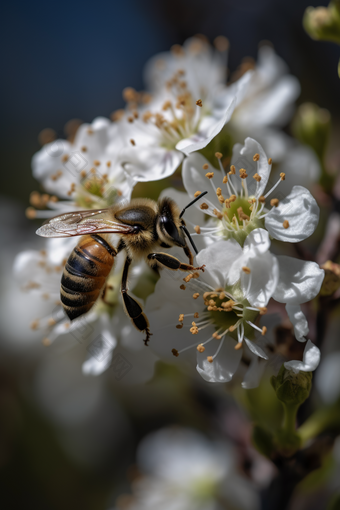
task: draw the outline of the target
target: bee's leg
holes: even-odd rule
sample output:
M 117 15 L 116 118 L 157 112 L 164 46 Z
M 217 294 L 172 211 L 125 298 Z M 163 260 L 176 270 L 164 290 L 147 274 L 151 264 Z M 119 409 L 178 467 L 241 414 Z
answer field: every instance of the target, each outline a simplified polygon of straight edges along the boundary
M 183 248 L 185 253 L 185 254 L 188 258 L 189 260 L 189 264 L 192 265 L 193 265 L 193 255 L 189 247 L 187 245 Z
M 193 265 L 180 262 L 177 258 L 171 255 L 162 252 L 153 253 L 149 254 L 147 258 L 151 261 L 156 260 L 158 264 L 172 270 L 191 271 L 196 270 L 200 270 L 204 271 L 204 265 L 199 267 L 194 267 Z
M 147 318 L 138 302 L 134 299 L 128 294 L 127 281 L 129 268 L 132 261 L 128 256 L 125 262 L 122 279 L 121 286 L 121 290 L 126 313 L 131 319 L 136 328 L 140 331 L 145 331 L 146 337 L 144 341 L 145 345 L 147 345 L 150 338 L 151 334 L 149 330 L 149 323 Z

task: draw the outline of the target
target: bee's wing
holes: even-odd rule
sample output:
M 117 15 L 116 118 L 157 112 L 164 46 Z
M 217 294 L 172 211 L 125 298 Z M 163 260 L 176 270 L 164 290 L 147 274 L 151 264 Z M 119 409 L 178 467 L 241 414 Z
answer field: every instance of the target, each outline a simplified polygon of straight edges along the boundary
M 91 210 L 67 213 L 52 218 L 36 231 L 37 234 L 43 237 L 70 237 L 96 233 L 127 234 L 132 233 L 135 231 L 134 227 L 111 220 L 104 217 L 95 217 L 101 215 L 110 209 L 105 209 L 101 210 Z

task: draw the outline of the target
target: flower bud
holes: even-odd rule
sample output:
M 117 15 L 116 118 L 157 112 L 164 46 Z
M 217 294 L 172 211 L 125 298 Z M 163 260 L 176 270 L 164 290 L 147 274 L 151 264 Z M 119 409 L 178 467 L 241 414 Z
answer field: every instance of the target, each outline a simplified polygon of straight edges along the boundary
M 278 374 L 279 375 L 271 377 L 271 383 L 279 400 L 285 404 L 291 406 L 300 406 L 309 396 L 312 385 L 312 373 L 300 371 L 297 374 L 296 372 L 286 369 L 283 364 Z
M 322 161 L 326 148 L 330 132 L 331 118 L 329 111 L 325 109 L 319 108 L 316 104 L 310 103 L 304 103 L 299 107 L 293 120 L 292 127 L 293 134 L 299 141 L 312 147 L 315 151 L 320 159 Z
M 332 0 L 328 7 L 308 7 L 305 12 L 303 19 L 303 25 L 306 31 L 313 39 L 331 41 L 340 44 L 340 0 Z

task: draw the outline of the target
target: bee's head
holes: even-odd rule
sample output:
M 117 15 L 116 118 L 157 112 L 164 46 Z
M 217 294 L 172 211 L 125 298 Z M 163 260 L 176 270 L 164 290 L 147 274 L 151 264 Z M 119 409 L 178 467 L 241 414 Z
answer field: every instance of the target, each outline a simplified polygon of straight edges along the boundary
M 158 235 L 162 243 L 168 246 L 178 246 L 184 248 L 186 244 L 185 236 L 181 228 L 184 223 L 184 221 L 180 219 L 180 211 L 176 203 L 171 198 L 164 198 L 159 203 L 159 214 L 156 227 Z
M 185 235 L 189 238 L 191 244 L 197 254 L 198 252 L 182 217 L 186 209 L 192 205 L 208 192 L 203 192 L 191 202 L 180 212 L 180 211 L 176 203 L 171 198 L 164 198 L 159 203 L 159 214 L 156 227 L 158 235 L 162 243 L 169 247 L 175 245 L 184 248 L 187 246 Z

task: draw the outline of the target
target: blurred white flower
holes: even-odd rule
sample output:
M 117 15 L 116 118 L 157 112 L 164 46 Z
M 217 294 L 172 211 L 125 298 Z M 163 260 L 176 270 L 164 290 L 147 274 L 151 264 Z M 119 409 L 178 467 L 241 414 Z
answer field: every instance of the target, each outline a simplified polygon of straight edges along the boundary
M 288 68 L 284 61 L 277 55 L 271 46 L 264 45 L 259 48 L 257 63 L 252 66 L 246 66 L 246 68 L 253 67 L 253 73 L 246 87 L 240 91 L 237 100 L 237 106 L 228 127 L 232 130 L 236 139 L 242 140 L 247 136 L 256 137 L 266 150 L 271 150 L 271 157 L 280 160 L 287 152 L 287 145 L 290 139 L 279 130 L 288 123 L 295 109 L 294 103 L 300 92 L 300 87 L 298 79 L 288 73 Z
M 190 276 L 183 279 L 193 292 L 192 299 L 188 299 L 187 292 L 179 292 L 177 280 L 163 276 L 156 286 L 154 294 L 148 299 L 146 309 L 149 317 L 152 330 L 159 333 L 151 339 L 150 346 L 161 356 L 168 355 L 171 349 L 175 357 L 192 348 L 197 348 L 197 370 L 204 379 L 210 382 L 227 382 L 231 380 L 237 369 L 243 355 L 242 348 L 247 346 L 247 357 L 253 360 L 243 382 L 244 387 L 253 387 L 257 385 L 263 370 L 263 364 L 258 358 L 268 360 L 268 355 L 255 337 L 255 332 L 260 337 L 266 334 L 266 327 L 259 327 L 257 323 L 260 316 L 266 312 L 266 305 L 271 297 L 287 306 L 287 311 L 291 318 L 293 309 L 295 314 L 292 318 L 298 341 L 305 341 L 304 335 L 309 331 L 305 327 L 305 317 L 296 313 L 302 303 L 310 300 L 318 294 L 325 272 L 315 263 L 302 261 L 289 257 L 272 255 L 269 250 L 270 244 L 268 232 L 263 229 L 255 229 L 247 236 L 243 248 L 233 239 L 218 242 L 200 251 L 196 258 L 199 265 L 206 265 L 205 272 L 196 279 Z M 203 334 L 204 338 L 191 345 L 188 325 L 192 335 Z M 176 326 L 168 317 L 179 317 L 176 334 L 167 328 Z
M 129 200 L 135 183 L 132 178 L 127 179 L 126 175 L 119 162 L 118 156 L 124 145 L 118 126 L 105 118 L 99 117 L 90 124 L 82 124 L 78 129 L 73 142 L 66 140 L 57 140 L 43 146 L 41 150 L 34 155 L 32 160 L 33 176 L 41 182 L 47 192 L 52 194 L 52 198 L 47 196 L 46 206 L 50 207 L 53 211 L 37 211 L 36 216 L 43 217 L 49 217 L 58 212 L 63 212 L 77 208 L 87 209 L 107 207 L 120 199 Z M 33 196 L 32 205 L 42 199 Z M 108 147 L 110 139 L 114 142 Z M 59 201 L 55 198 L 67 199 Z
M 143 476 L 137 479 L 133 485 L 133 495 L 119 498 L 117 502 L 117 507 L 125 501 L 129 501 L 129 509 L 134 510 L 152 509 L 173 510 L 221 510 L 228 507 L 238 510 L 256 510 L 259 504 L 258 498 L 252 483 L 239 475 L 236 470 L 235 455 L 231 445 L 225 442 L 210 441 L 200 434 L 191 429 L 169 428 L 159 430 L 143 439 L 138 449 L 137 456 L 138 467 L 141 471 Z
M 62 308 L 60 300 L 60 284 L 62 272 L 67 259 L 77 242 L 74 238 L 47 239 L 45 250 L 31 250 L 18 253 L 14 263 L 14 274 L 18 284 L 17 292 L 20 296 L 21 301 L 25 301 L 25 317 L 27 321 L 26 327 L 31 329 L 40 340 L 46 345 L 51 345 L 56 339 L 66 335 L 73 346 L 82 345 L 87 349 L 86 360 L 83 364 L 83 374 L 99 375 L 114 364 L 124 365 L 124 356 L 136 358 L 134 351 L 138 351 L 139 363 L 131 363 L 131 367 L 126 367 L 127 375 L 123 382 L 137 382 L 148 379 L 152 376 L 154 363 L 157 357 L 145 347 L 140 334 L 132 325 L 123 308 L 120 295 L 120 285 L 124 259 L 118 255 L 115 263 L 115 267 L 107 282 L 110 289 L 105 296 L 105 301 L 100 297 L 91 310 L 86 314 L 71 322 L 66 316 Z M 131 273 L 130 284 L 132 289 L 140 274 L 140 270 L 137 266 Z M 120 361 L 115 358 L 116 352 L 121 356 Z
M 247 84 L 251 76 L 251 72 L 247 73 L 236 83 L 229 87 L 225 87 L 225 64 L 218 51 L 214 51 L 205 41 L 194 37 L 175 51 L 158 55 L 146 66 L 146 79 L 152 94 L 145 106 L 145 94 L 138 93 L 132 89 L 126 89 L 125 97 L 128 102 L 127 112 L 122 114 L 118 123 L 125 139 L 130 141 L 131 147 L 122 150 L 121 159 L 125 169 L 131 176 L 139 181 L 148 181 L 162 179 L 174 173 L 186 155 L 203 148 L 218 134 L 230 119 L 236 104 L 237 96 Z
M 221 162 L 221 154 L 217 154 L 220 170 L 216 170 L 203 156 L 197 153 L 191 155 L 184 161 L 183 170 L 183 181 L 188 194 L 192 196 L 207 189 L 213 191 L 206 196 L 204 203 L 194 204 L 215 219 L 214 226 L 200 229 L 207 236 L 213 235 L 215 239 L 222 238 L 226 239 L 233 238 L 242 244 L 250 232 L 256 228 L 266 228 L 272 238 L 286 242 L 299 242 L 307 238 L 314 232 L 319 220 L 319 208 L 315 200 L 308 190 L 301 186 L 294 186 L 288 196 L 279 195 L 281 199 L 271 198 L 269 210 L 266 201 L 285 179 L 285 174 L 281 173 L 279 179 L 274 183 L 270 182 L 272 161 L 267 156 L 260 144 L 254 139 L 246 138 L 244 145 L 236 144 L 233 149 L 230 171 L 226 171 Z

